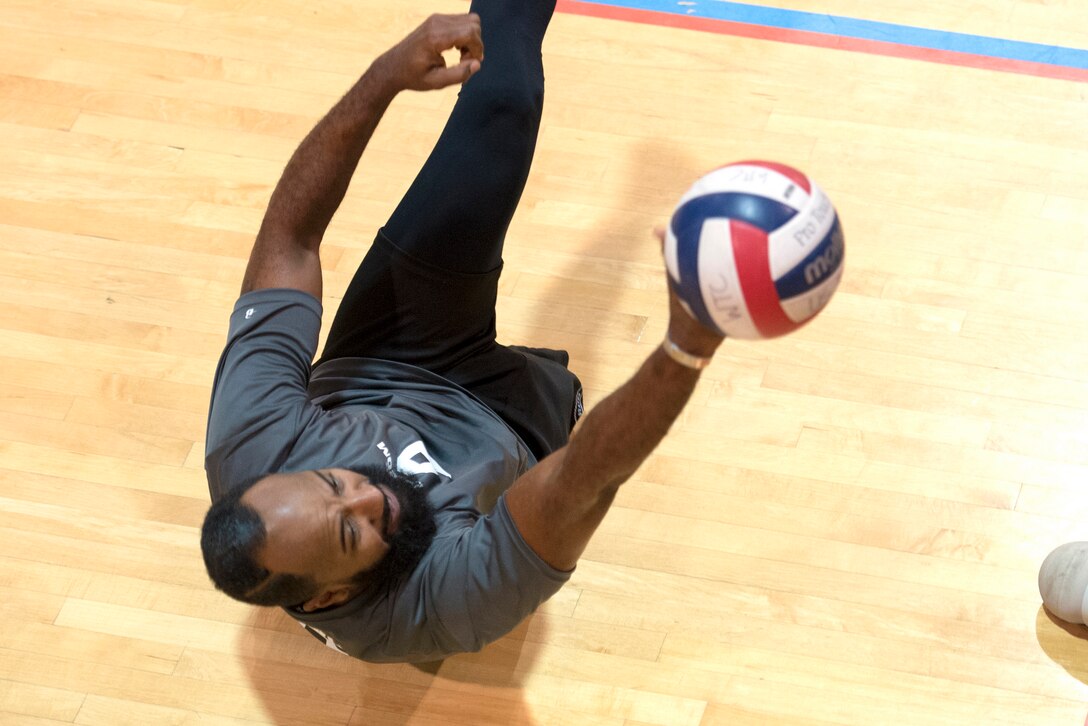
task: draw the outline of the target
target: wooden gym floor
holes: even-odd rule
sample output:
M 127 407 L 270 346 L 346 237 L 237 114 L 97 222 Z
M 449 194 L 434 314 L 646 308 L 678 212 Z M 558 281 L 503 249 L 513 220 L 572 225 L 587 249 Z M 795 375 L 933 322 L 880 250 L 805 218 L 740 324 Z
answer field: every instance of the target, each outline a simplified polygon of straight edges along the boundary
M 210 588 L 198 553 L 198 528 L 207 505 L 201 448 L 210 381 L 249 248 L 269 193 L 293 147 L 372 59 L 432 11 L 464 12 L 464 0 L 382 3 L 371 0 L 0 0 L 0 724 L 245 724 L 670 726 L 840 724 L 1082 724 L 1088 711 L 1088 629 L 1059 627 L 1039 607 L 1036 567 L 1053 546 L 1088 535 L 1088 82 L 566 13 L 557 14 L 546 47 L 548 102 L 535 170 L 509 237 L 498 313 L 504 341 L 568 348 L 593 403 L 622 382 L 662 338 L 666 311 L 661 261 L 649 233 L 699 173 L 730 160 L 766 157 L 808 170 L 836 201 L 847 233 L 847 271 L 838 295 L 820 320 L 786 340 L 726 343 L 672 434 L 624 490 L 568 587 L 508 637 L 482 651 L 427 668 L 365 665 L 324 649 L 284 614 L 236 605 Z M 379 130 L 325 248 L 327 311 L 431 145 L 454 98 L 452 93 L 402 95 Z M 781 0 L 779 7 L 1033 43 L 1088 49 L 1088 13 L 1080 0 L 941 3 Z

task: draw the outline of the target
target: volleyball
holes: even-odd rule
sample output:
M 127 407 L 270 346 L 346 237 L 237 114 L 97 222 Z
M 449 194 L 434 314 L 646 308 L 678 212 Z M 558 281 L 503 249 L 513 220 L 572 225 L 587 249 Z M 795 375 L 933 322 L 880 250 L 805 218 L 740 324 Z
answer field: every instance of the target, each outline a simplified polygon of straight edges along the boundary
M 764 161 L 745 161 L 720 167 L 699 179 L 682 197 L 671 218 L 666 235 L 665 257 L 670 283 L 687 312 L 706 327 L 732 338 L 749 339 L 773 338 L 799 329 L 825 307 L 837 288 L 843 272 L 844 238 L 838 216 L 829 198 L 806 174 L 786 165 Z
M 1067 542 L 1054 550 L 1045 558 L 1040 568 L 1038 579 L 1039 589 L 1045 608 L 1056 617 L 1069 623 L 1082 624 L 1088 622 L 1088 542 Z

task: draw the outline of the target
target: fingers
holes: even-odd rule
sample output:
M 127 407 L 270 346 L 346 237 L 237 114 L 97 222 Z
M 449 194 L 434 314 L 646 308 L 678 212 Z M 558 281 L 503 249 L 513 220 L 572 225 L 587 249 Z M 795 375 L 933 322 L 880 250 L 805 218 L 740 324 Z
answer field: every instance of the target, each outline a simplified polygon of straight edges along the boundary
M 428 38 L 432 46 L 431 50 L 438 52 L 454 49 L 460 50 L 462 62 L 467 58 L 482 61 L 484 53 L 480 19 L 474 12 L 463 15 L 432 15 L 426 23 L 429 27 Z
M 417 61 L 423 64 L 417 67 L 418 79 L 407 86 L 419 90 L 432 90 L 467 81 L 471 76 L 480 70 L 484 52 L 481 31 L 480 19 L 478 15 L 471 13 L 463 15 L 433 15 L 419 27 L 415 33 Z M 442 53 L 455 48 L 460 54 L 459 63 L 447 67 Z
M 683 350 L 702 357 L 711 357 L 724 338 L 721 334 L 705 327 L 694 318 L 682 303 L 673 284 L 667 284 L 669 305 L 668 337 Z M 662 253 L 664 254 L 667 235 L 667 226 L 658 224 L 653 227 L 653 234 L 659 242 Z M 667 271 L 665 279 L 669 279 Z
M 484 56 L 484 47 L 482 39 L 480 19 L 478 15 L 474 13 L 469 13 L 466 17 L 468 21 L 471 31 L 466 39 L 449 47 L 458 47 L 461 52 L 461 58 L 463 62 L 468 57 L 482 63 Z
M 480 60 L 471 59 L 452 66 L 434 68 L 427 73 L 425 81 L 427 87 L 431 89 L 437 89 L 466 81 L 480 69 Z
M 662 253 L 664 249 L 666 238 L 666 228 L 662 225 L 654 225 L 653 234 L 658 240 L 661 246 Z
M 459 48 L 460 54 L 460 63 L 462 64 L 475 62 L 475 68 L 472 72 L 473 74 L 477 70 L 482 62 L 482 45 L 478 55 L 474 50 L 467 47 L 463 47 Z

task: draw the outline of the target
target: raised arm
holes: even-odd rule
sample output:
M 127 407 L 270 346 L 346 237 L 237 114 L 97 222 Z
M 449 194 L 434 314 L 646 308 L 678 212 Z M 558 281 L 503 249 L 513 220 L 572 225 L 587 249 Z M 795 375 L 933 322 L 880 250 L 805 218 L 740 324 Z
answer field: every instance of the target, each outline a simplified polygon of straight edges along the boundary
M 699 371 L 678 362 L 660 345 L 627 382 L 593 408 L 584 418 L 572 440 L 518 479 L 506 494 L 507 509 L 528 545 L 551 566 L 563 570 L 572 570 L 610 506 L 617 491 L 661 441 L 686 404 L 699 377 Z M 682 351 L 702 359 L 711 357 L 723 339 L 705 328 L 684 311 L 670 289 L 669 339 Z
M 376 60 L 350 90 L 303 140 L 287 165 L 273 193 L 249 260 L 242 287 L 243 293 L 262 288 L 281 287 L 300 289 L 321 299 L 322 279 L 318 251 L 327 226 L 341 203 L 365 147 L 392 99 L 402 90 L 432 90 L 463 82 L 479 70 L 483 55 L 479 16 L 473 15 L 433 15 L 407 37 Z M 441 52 L 455 48 L 461 51 L 460 63 L 447 68 Z

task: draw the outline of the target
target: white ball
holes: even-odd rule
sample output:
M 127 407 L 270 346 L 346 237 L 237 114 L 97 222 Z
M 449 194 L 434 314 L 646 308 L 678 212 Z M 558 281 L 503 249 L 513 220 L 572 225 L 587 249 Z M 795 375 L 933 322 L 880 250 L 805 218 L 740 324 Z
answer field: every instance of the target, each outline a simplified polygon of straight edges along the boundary
M 778 337 L 802 326 L 827 305 L 838 285 L 843 272 L 844 240 L 837 213 L 827 195 L 803 173 L 785 165 L 763 161 L 750 161 L 726 165 L 700 178 L 681 199 L 671 219 L 666 237 L 665 256 L 670 282 L 687 311 L 702 324 L 729 337 L 751 339 Z
M 1039 589 L 1045 608 L 1058 618 L 1069 623 L 1084 624 L 1088 618 L 1088 542 L 1071 542 L 1059 546 L 1046 557 L 1040 568 L 1038 579 Z

